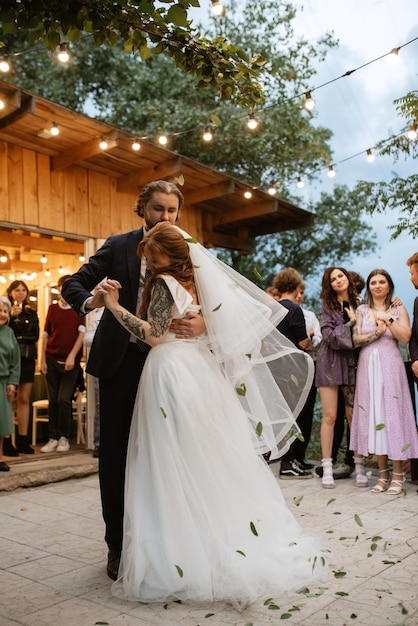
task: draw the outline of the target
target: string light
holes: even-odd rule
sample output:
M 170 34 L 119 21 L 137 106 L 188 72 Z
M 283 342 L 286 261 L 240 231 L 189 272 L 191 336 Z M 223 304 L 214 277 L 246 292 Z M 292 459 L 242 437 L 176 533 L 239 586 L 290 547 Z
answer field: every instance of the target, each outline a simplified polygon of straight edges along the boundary
M 333 166 L 331 165 L 329 166 L 328 167 L 328 177 L 330 178 L 334 178 L 336 174 L 336 173 Z
M 78 258 L 79 262 L 83 262 L 87 259 L 86 258 L 84 254 L 80 254 Z
M 99 145 L 100 149 L 104 151 L 108 148 L 108 143 L 105 138 L 106 137 L 102 137 Z
M 9 256 L 7 252 L 3 250 L 0 250 L 0 262 L 3 263 L 7 263 L 9 259 Z
M 63 273 L 64 275 L 65 271 L 62 267 L 61 265 L 58 269 L 58 273 L 62 275 Z
M 4 284 L 8 281 L 7 280 L 3 275 L 0 275 L 0 283 Z
M 158 137 L 158 142 L 159 142 L 161 146 L 162 144 L 163 146 L 167 145 L 168 141 L 168 137 L 164 134 L 163 134 Z
M 132 143 L 132 150 L 137 151 L 139 151 L 141 147 L 140 142 L 139 144 L 138 138 L 135 138 L 133 142 Z
M 252 196 L 252 192 L 250 190 L 246 190 L 244 193 L 244 197 L 247 199 L 250 199 Z
M 416 139 L 417 137 L 417 127 L 416 123 L 413 123 L 408 130 L 407 135 L 408 139 L 412 140 L 412 141 Z
M 60 130 L 56 122 L 53 122 L 50 130 L 50 134 L 54 136 L 58 136 L 60 132 Z
M 271 185 L 268 189 L 267 192 L 268 194 L 273 196 L 276 195 L 277 191 L 275 187 Z
M 371 149 L 367 149 L 366 154 L 366 158 L 369 163 L 371 163 L 375 161 L 375 156 L 372 152 Z
M 3 110 L 5 108 L 5 104 L 4 100 L 0 97 L 0 110 Z
M 258 126 L 258 122 L 255 118 L 254 113 L 251 112 L 248 116 L 247 125 L 247 127 L 251 130 L 253 130 L 257 128 Z
M 51 271 L 48 269 L 46 269 L 44 273 L 44 274 L 46 277 L 50 277 L 51 275 Z
M 302 188 L 304 187 L 304 183 L 301 177 L 297 177 L 296 186 L 301 189 Z
M 315 102 L 312 97 L 311 95 L 311 91 L 307 91 L 305 95 L 304 107 L 309 111 L 313 110 L 313 109 L 315 106 Z
M 11 69 L 11 66 L 8 55 L 4 55 L 6 56 L 0 57 L 0 72 L 7 74 Z
M 209 142 L 212 141 L 213 137 L 213 133 L 212 132 L 208 126 L 206 126 L 203 133 L 202 137 L 205 142 Z
M 218 0 L 211 0 L 212 4 L 212 10 L 213 14 L 217 17 L 221 17 L 225 15 L 225 6 Z
M 68 63 L 70 59 L 70 55 L 68 50 L 67 43 L 61 43 L 59 47 L 59 50 L 57 54 L 57 57 L 60 63 L 64 64 Z
M 47 258 L 45 255 L 46 254 L 43 254 L 40 260 L 40 261 L 42 264 L 46 264 L 48 259 Z

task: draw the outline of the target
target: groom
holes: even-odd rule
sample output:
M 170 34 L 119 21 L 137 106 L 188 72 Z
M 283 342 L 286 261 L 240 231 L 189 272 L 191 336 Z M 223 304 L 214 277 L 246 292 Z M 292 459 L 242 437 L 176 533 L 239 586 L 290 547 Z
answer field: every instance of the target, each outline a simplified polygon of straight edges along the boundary
M 127 446 L 133 409 L 140 377 L 149 348 L 137 342 L 117 321 L 109 310 L 105 309 L 92 343 L 86 371 L 99 379 L 100 399 L 100 435 L 99 476 L 103 516 L 106 528 L 105 539 L 109 549 L 107 569 L 108 576 L 114 580 L 117 578 L 122 545 L 124 502 L 124 486 Z M 183 201 L 183 195 L 175 184 L 160 180 L 147 184 L 139 194 L 134 210 L 145 222 L 144 227 L 134 231 L 109 237 L 95 255 L 64 283 L 62 296 L 81 316 L 104 305 L 103 296 L 93 292 L 95 286 L 99 284 L 107 290 L 111 289 L 106 279 L 117 279 L 122 285 L 120 292 L 120 304 L 134 314 L 137 312 L 145 279 L 145 264 L 139 260 L 136 253 L 138 245 L 146 232 L 159 222 L 167 221 L 173 224 L 177 221 Z M 196 337 L 206 330 L 202 317 L 190 312 L 185 319 L 176 321 L 169 329 L 179 337 Z
M 414 301 L 414 306 L 412 328 L 412 333 L 409 345 L 409 349 L 411 361 L 411 369 L 417 383 L 418 383 L 418 296 Z M 406 263 L 409 268 L 410 279 L 415 289 L 418 289 L 418 252 L 412 255 L 407 261 Z M 411 459 L 411 477 L 414 481 L 418 480 L 418 459 Z

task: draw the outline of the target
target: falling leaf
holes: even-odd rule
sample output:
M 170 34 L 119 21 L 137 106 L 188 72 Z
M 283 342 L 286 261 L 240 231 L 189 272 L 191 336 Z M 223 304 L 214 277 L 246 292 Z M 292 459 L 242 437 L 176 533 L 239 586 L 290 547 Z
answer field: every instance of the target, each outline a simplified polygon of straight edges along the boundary
M 280 610 L 280 607 L 275 604 L 271 603 L 273 604 L 269 604 L 268 609 L 271 610 Z
M 293 499 L 295 506 L 299 506 L 302 500 L 303 500 L 303 496 L 297 496 L 299 497 L 294 497 Z
M 177 565 L 175 565 L 175 569 L 176 568 L 178 573 L 181 579 L 182 577 L 183 579 L 183 571 L 181 567 Z
M 330 503 L 331 504 L 336 501 L 336 498 L 331 498 L 327 503 L 327 507 Z
M 101 621 L 97 621 L 96 623 L 95 621 L 95 626 L 97 625 L 104 626 L 109 626 L 109 623 L 107 622 Z
M 386 427 L 384 423 L 380 423 L 376 425 L 375 430 L 378 431 L 382 430 Z
M 339 591 L 334 595 L 344 596 L 348 596 L 349 594 L 347 592 Z
M 160 410 L 164 418 L 167 418 L 167 414 L 166 413 L 162 407 L 160 407 Z
M 297 432 L 299 433 L 296 433 L 296 437 L 299 441 L 303 442 L 305 441 L 304 437 L 301 432 Z
M 239 550 L 236 550 L 237 553 L 245 557 L 246 557 L 246 555 L 243 551 Z
M 362 527 L 363 525 L 363 523 L 361 519 L 358 515 L 359 514 L 355 514 L 354 517 L 355 520 L 358 525 Z
M 273 601 L 273 598 L 269 598 L 264 601 L 264 606 L 268 605 L 269 604 Z
M 312 567 L 312 570 L 313 572 L 317 561 L 317 556 L 315 556 Z
M 376 543 L 372 543 L 370 548 L 372 552 L 375 551 L 378 547 Z
M 262 422 L 258 422 L 257 426 L 256 427 L 256 431 L 255 431 L 257 436 L 260 437 L 263 431 L 263 426 Z
M 362 405 L 358 404 L 358 406 L 357 404 L 358 408 L 364 411 L 365 411 L 365 409 Z
M 223 125 L 222 124 L 222 122 L 220 118 L 216 114 L 212 113 L 210 116 L 211 121 L 216 125 L 219 126 Z M 246 626 L 248 626 L 247 624 Z
M 184 186 L 184 176 L 182 174 L 177 177 L 177 184 L 181 186 Z
M 383 560 L 382 563 L 384 564 L 388 564 L 393 565 L 397 562 L 395 561 Z
M 345 576 L 346 576 L 347 573 L 344 571 L 340 570 L 338 571 L 333 571 L 335 579 L 336 578 L 341 578 Z
M 263 277 L 262 276 L 257 269 L 258 268 L 254 268 L 253 271 L 255 275 L 259 280 L 263 280 Z
M 168 604 L 164 604 L 163 607 L 165 610 L 168 610 Z
M 250 526 L 252 533 L 256 536 L 258 536 L 258 533 L 255 526 L 253 522 L 250 522 Z
M 292 383 L 293 382 L 298 388 L 299 386 L 299 382 L 297 378 L 293 373 L 291 376 Z
M 357 614 L 353 613 L 350 615 L 350 616 L 351 619 L 355 619 L 359 616 Z
M 285 613 L 280 616 L 280 619 L 288 619 L 292 617 L 291 613 Z
M 246 394 L 246 385 L 243 383 L 240 385 L 241 386 L 236 388 L 237 393 L 241 396 L 245 396 Z
M 248 353 L 245 355 L 250 361 L 252 357 L 252 354 L 251 353 Z
M 211 617 L 215 615 L 214 613 L 208 613 L 203 617 L 207 618 Z
M 212 312 L 216 312 L 217 311 L 221 308 L 222 304 L 221 302 L 218 306 L 213 309 L 212 308 Z
M 374 542 L 376 542 L 382 539 L 382 537 L 380 536 L 376 536 L 372 537 L 371 541 Z
M 409 443 L 407 444 L 406 444 L 401 448 L 401 452 L 403 452 L 409 448 L 411 444 Z

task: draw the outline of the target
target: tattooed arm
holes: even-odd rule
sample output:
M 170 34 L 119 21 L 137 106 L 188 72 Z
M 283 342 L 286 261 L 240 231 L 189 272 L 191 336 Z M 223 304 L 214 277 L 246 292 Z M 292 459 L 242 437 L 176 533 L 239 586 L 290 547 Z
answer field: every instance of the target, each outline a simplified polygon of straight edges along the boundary
M 148 312 L 148 321 L 143 320 L 128 311 L 118 303 L 118 294 L 120 287 L 119 281 L 107 281 L 112 285 L 112 289 L 103 294 L 106 307 L 110 310 L 121 325 L 129 332 L 139 339 L 152 347 L 160 343 L 167 333 L 172 319 L 173 298 L 164 281 L 160 279 L 155 284 L 152 294 Z

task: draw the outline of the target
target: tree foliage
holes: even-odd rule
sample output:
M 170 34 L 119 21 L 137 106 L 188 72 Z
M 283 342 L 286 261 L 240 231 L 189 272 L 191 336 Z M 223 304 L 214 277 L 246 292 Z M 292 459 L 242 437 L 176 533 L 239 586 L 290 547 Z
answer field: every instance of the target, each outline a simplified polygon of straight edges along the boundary
M 392 238 L 397 238 L 403 231 L 415 238 L 418 237 L 418 174 L 413 174 L 407 177 L 395 177 L 391 180 L 372 183 L 365 181 L 360 181 L 357 185 L 356 190 L 371 213 L 383 213 L 389 210 L 398 214 L 397 223 L 391 226 Z M 377 146 L 380 154 L 392 156 L 395 162 L 402 158 L 411 158 L 416 159 L 418 155 L 418 141 L 408 139 L 406 133 L 412 126 L 418 131 L 418 91 L 412 91 L 394 102 L 399 115 L 407 121 L 404 133 L 394 136 Z
M 49 50 L 54 50 L 63 42 L 77 42 L 82 35 L 91 35 L 97 47 L 107 43 L 113 45 L 122 40 L 126 52 L 137 53 L 144 62 L 154 54 L 164 53 L 172 58 L 176 66 L 184 72 L 194 75 L 198 79 L 197 88 L 211 86 L 216 88 L 221 99 L 235 98 L 239 102 L 251 107 L 263 100 L 261 86 L 256 80 L 259 70 L 266 61 L 257 54 L 249 58 L 242 49 L 229 43 L 222 37 L 211 39 L 202 37 L 197 29 L 193 28 L 187 12 L 190 7 L 199 7 L 199 0 L 164 0 L 163 5 L 153 0 L 141 0 L 141 2 L 104 0 L 97 2 L 90 0 L 2 0 L 1 9 L 1 33 L 5 50 L 10 37 L 19 33 L 27 34 L 28 42 L 32 45 L 41 40 Z

